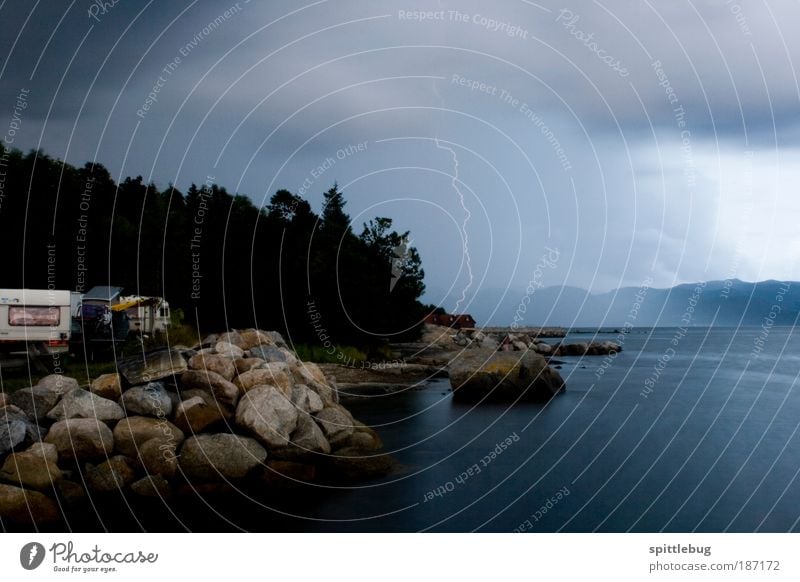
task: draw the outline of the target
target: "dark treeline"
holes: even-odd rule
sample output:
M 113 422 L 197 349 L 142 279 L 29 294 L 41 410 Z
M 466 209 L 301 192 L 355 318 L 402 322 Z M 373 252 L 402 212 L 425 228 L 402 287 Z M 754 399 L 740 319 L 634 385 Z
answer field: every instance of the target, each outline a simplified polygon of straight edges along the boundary
M 424 310 L 418 300 L 424 289 L 421 261 L 416 249 L 406 246 L 407 233 L 396 233 L 389 218 L 375 218 L 356 233 L 345 210 L 345 200 L 335 186 L 324 195 L 323 212 L 318 216 L 307 201 L 282 189 L 274 195 L 266 208 L 258 208 L 245 196 L 231 194 L 215 184 L 192 185 L 185 194 L 172 187 L 160 191 L 137 176 L 116 184 L 106 169 L 95 163 L 76 168 L 38 152 L 24 153 L 0 147 L 0 236 L 4 261 L 0 288 L 50 288 L 86 291 L 95 285 L 123 286 L 127 293 L 162 296 L 185 312 L 186 320 L 204 333 L 229 328 L 255 326 L 287 332 L 295 342 L 371 345 L 385 337 L 404 339 L 416 335 Z

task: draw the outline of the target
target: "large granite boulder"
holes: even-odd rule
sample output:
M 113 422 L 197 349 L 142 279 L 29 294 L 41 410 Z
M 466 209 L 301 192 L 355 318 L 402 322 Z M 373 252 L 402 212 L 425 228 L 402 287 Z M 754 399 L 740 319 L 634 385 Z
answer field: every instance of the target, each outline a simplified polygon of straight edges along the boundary
M 298 384 L 292 387 L 291 398 L 292 402 L 298 407 L 299 411 L 312 414 L 315 414 L 323 410 L 324 404 L 320 396 L 306 385 Z
M 52 425 L 44 441 L 55 445 L 58 450 L 59 459 L 65 461 L 76 461 L 81 462 L 105 459 L 114 449 L 114 438 L 111 429 L 102 421 L 95 419 L 74 418 L 59 421 Z
M 246 476 L 251 470 L 265 461 L 267 456 L 266 450 L 254 439 L 226 433 L 200 435 L 188 438 L 181 448 L 179 460 L 180 468 L 188 478 L 204 480 L 236 479 Z
M 117 373 L 109 373 L 97 377 L 90 385 L 90 391 L 99 396 L 110 400 L 117 401 L 122 394 L 121 381 L 121 376 Z
M 331 446 L 325 435 L 320 427 L 313 419 L 310 415 L 301 412 L 298 417 L 297 426 L 291 436 L 291 445 L 297 448 L 301 453 L 330 453 Z
M 48 414 L 56 405 L 64 394 L 61 390 L 67 383 L 57 385 L 54 380 L 46 385 L 38 385 L 31 387 L 21 389 L 11 394 L 9 399 L 12 404 L 22 410 L 29 418 L 38 422 L 45 420 Z
M 284 446 L 289 442 L 291 434 L 297 426 L 298 414 L 296 406 L 277 388 L 273 386 L 256 386 L 245 394 L 240 400 L 236 413 L 236 424 L 248 430 L 251 434 L 269 447 L 279 447 Z
M 206 370 L 214 372 L 222 377 L 227 381 L 231 381 L 235 376 L 237 369 L 234 362 L 229 358 L 214 354 L 204 353 L 200 353 L 195 355 L 189 360 L 188 365 L 189 369 L 194 370 Z
M 0 413 L 0 455 L 3 455 L 20 445 L 25 441 L 28 432 L 28 428 L 31 424 L 28 418 L 21 410 L 17 412 L 4 408 Z
M 122 455 L 115 455 L 106 461 L 96 466 L 87 463 L 84 473 L 87 485 L 91 491 L 103 493 L 122 490 L 136 480 L 136 475 L 133 461 L 127 457 Z
M 239 387 L 242 392 L 246 392 L 256 386 L 265 385 L 271 385 L 277 388 L 287 397 L 291 397 L 293 383 L 290 374 L 289 366 L 282 362 L 272 362 L 238 375 L 234 380 L 234 384 Z
M 114 429 L 113 435 L 117 451 L 130 457 L 136 458 L 138 449 L 145 443 L 151 439 L 162 438 L 172 443 L 177 447 L 184 441 L 184 433 L 177 427 L 165 419 L 161 419 L 150 417 L 134 416 L 125 418 L 118 422 Z
M 174 422 L 185 434 L 195 434 L 203 431 L 208 427 L 223 420 L 223 415 L 219 407 L 215 405 L 207 403 L 205 399 L 199 396 L 196 396 L 191 398 L 181 401 L 176 408 Z
M 197 389 L 210 391 L 218 401 L 232 407 L 236 406 L 240 392 L 237 386 L 220 375 L 210 370 L 190 370 L 181 375 L 181 382 L 184 388 L 189 389 Z
M 134 415 L 151 416 L 161 418 L 172 415 L 172 401 L 168 392 L 162 382 L 151 382 L 145 385 L 137 386 L 125 391 L 122 395 L 120 402 L 128 415 Z
M 329 442 L 335 446 L 340 442 L 353 434 L 355 430 L 355 423 L 351 414 L 343 406 L 334 404 L 324 408 L 323 410 L 316 414 L 316 419 Z
M 138 449 L 140 464 L 147 474 L 154 475 L 159 475 L 168 479 L 174 478 L 177 473 L 178 467 L 177 446 L 175 443 L 163 438 L 158 437 L 145 441 Z
M 84 389 L 76 389 L 63 396 L 56 406 L 48 412 L 47 416 L 50 420 L 57 421 L 74 418 L 95 418 L 104 422 L 112 422 L 123 418 L 125 414 L 122 408 L 115 402 Z
M 557 371 L 548 366 L 544 357 L 531 351 L 521 352 L 506 351 L 501 352 L 476 349 L 460 353 L 449 365 L 450 380 L 454 393 L 454 398 L 458 400 L 483 401 L 547 400 L 565 388 L 564 381 Z
M 43 490 L 50 488 L 63 477 L 62 472 L 56 464 L 57 458 L 57 450 L 55 446 L 48 444 L 41 443 L 37 446 L 33 446 L 24 452 L 13 453 L 7 457 L 0 471 L 0 479 L 22 487 Z
M 4 520 L 8 520 L 17 524 L 38 525 L 57 521 L 60 516 L 60 512 L 55 502 L 44 494 L 10 485 L 0 484 L 0 517 Z

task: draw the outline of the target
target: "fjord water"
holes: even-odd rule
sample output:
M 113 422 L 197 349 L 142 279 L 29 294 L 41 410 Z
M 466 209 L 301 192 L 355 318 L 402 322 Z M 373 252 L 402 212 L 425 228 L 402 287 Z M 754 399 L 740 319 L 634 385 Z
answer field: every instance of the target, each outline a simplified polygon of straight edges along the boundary
M 598 356 L 561 358 L 568 391 L 545 404 L 455 404 L 447 380 L 432 380 L 427 386 L 391 395 L 374 395 L 347 402 L 356 417 L 377 428 L 388 450 L 403 466 L 401 473 L 360 487 L 339 489 L 320 496 L 319 505 L 293 508 L 299 519 L 279 518 L 282 528 L 329 531 L 515 531 L 702 531 L 797 531 L 800 517 L 800 397 L 797 382 L 800 366 L 800 334 L 776 326 L 767 332 L 760 328 L 690 328 L 684 336 L 676 329 L 635 330 L 623 337 L 624 349 L 613 361 Z M 567 341 L 587 341 L 594 336 L 573 335 Z M 616 334 L 598 334 L 594 339 L 620 339 Z M 510 436 L 511 445 L 495 447 Z

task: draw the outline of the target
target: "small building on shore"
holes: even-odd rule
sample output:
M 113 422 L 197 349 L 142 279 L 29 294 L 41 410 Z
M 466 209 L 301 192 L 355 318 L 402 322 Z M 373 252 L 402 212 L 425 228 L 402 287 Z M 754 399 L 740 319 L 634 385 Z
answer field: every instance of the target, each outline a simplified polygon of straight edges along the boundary
M 425 323 L 435 325 L 449 327 L 454 329 L 473 328 L 477 325 L 474 319 L 470 314 L 431 313 L 425 317 Z

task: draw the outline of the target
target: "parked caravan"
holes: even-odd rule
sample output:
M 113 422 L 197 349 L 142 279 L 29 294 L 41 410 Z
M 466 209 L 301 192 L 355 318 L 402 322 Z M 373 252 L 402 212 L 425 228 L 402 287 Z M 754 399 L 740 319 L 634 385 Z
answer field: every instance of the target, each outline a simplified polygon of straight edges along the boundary
M 150 335 L 157 332 L 165 332 L 170 324 L 171 318 L 169 303 L 160 297 L 131 296 L 120 297 L 118 308 L 126 310 L 130 323 L 130 332 L 142 335 Z
M 0 350 L 4 355 L 13 354 L 27 354 L 33 356 L 59 354 L 68 352 L 71 329 L 70 291 L 66 290 L 0 289 Z

